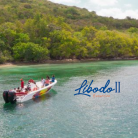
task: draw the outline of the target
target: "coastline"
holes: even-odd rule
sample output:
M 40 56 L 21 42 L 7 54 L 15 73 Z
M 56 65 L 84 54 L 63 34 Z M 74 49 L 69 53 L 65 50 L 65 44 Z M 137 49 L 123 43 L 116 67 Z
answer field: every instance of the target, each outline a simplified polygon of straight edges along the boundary
M 104 61 L 114 61 L 129 60 L 138 60 L 135 56 L 134 58 L 113 58 L 109 59 L 111 58 L 107 59 L 96 58 L 84 59 L 70 59 L 56 60 L 47 60 L 43 62 L 9 62 L 1 64 L 0 63 L 0 68 L 7 67 L 17 66 L 32 65 L 47 64 L 60 64 L 64 63 L 62 64 L 67 63 L 74 63 L 89 62 Z
M 17 66 L 17 65 L 9 62 L 7 63 L 0 64 L 0 68 L 8 67 Z

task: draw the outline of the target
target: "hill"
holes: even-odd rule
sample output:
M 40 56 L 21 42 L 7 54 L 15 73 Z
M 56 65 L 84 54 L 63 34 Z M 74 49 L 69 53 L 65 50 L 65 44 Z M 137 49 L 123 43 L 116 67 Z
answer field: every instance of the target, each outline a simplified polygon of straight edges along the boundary
M 99 57 L 102 58 L 125 57 L 138 56 L 138 28 L 138 20 L 128 17 L 122 20 L 111 18 L 98 16 L 94 11 L 90 13 L 87 9 L 83 9 L 76 7 L 71 7 L 59 4 L 53 3 L 49 1 L 45 0 L 0 0 L 0 62 L 11 61 L 32 61 L 39 62 L 44 61 L 47 59 L 55 59 L 78 58 L 78 59 L 85 58 Z
M 127 17 L 126 19 L 119 20 L 121 19 L 115 19 L 112 17 L 104 17 L 96 15 L 96 12 L 93 11 L 91 12 L 84 8 L 83 9 L 73 6 L 75 7 L 71 7 L 59 4 L 56 4 L 46 0 L 5 0 L 0 0 L 0 24 L 4 23 L 5 22 L 14 22 L 17 20 L 24 22 L 27 19 L 33 19 L 36 15 L 38 13 L 44 16 L 50 15 L 55 17 L 59 17 L 60 16 L 64 18 L 66 23 L 67 23 L 71 24 L 76 30 L 76 27 L 80 29 L 85 26 L 88 25 L 92 25 L 96 27 L 97 28 L 101 28 L 99 27 L 105 26 L 109 29 L 127 29 L 131 27 L 138 27 L 138 20 L 132 19 L 131 17 Z

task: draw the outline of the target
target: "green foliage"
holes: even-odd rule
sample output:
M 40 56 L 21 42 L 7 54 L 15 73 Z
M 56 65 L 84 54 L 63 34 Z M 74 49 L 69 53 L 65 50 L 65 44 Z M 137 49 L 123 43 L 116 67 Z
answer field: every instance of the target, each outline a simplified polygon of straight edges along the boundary
M 16 37 L 14 43 L 16 44 L 22 42 L 24 43 L 29 42 L 30 38 L 29 38 L 28 34 L 20 33 L 16 33 Z
M 51 43 L 52 44 L 51 47 L 50 54 L 52 58 L 61 59 L 68 58 L 72 58 L 75 54 L 75 52 L 77 48 L 78 40 L 73 37 L 72 36 L 70 32 L 63 30 L 61 31 L 54 31 L 50 33 Z
M 128 32 L 133 33 L 138 33 L 138 28 L 136 28 L 132 27 L 128 29 Z
M 4 41 L 0 39 L 0 51 L 3 51 L 5 48 L 5 42 Z
M 100 51 L 100 45 L 98 41 L 94 40 L 92 43 L 88 43 L 86 47 L 88 51 L 88 57 L 91 57 L 89 58 L 93 57 L 97 57 L 99 55 Z
M 90 26 L 92 27 L 85 27 L 82 31 L 83 36 L 87 38 L 88 41 L 89 39 L 89 41 L 93 39 L 94 38 L 97 31 L 94 27 Z
M 97 41 L 99 41 L 100 47 L 100 57 L 106 58 L 109 57 L 119 57 L 126 56 L 130 57 L 128 56 L 133 56 L 131 46 L 132 48 L 132 41 L 130 37 L 122 33 L 121 33 L 114 31 L 99 31 L 97 34 Z
M 74 8 L 68 8 L 65 12 L 66 14 L 79 15 L 78 11 Z
M 107 30 L 109 29 L 105 26 L 103 26 L 99 29 L 102 30 Z
M 0 0 L 0 59 L 0 63 L 7 61 L 21 61 L 38 62 L 43 61 L 47 59 L 56 59 L 79 58 L 77 59 L 86 58 L 92 58 L 97 57 L 104 58 L 125 57 L 138 56 L 138 20 L 133 19 L 129 17 L 121 20 L 110 17 L 102 17 L 97 15 L 95 11 L 91 12 L 84 8 L 70 7 L 58 4 L 53 3 L 49 1 L 43 0 L 12 0 L 8 1 Z
M 65 14 L 67 14 L 67 17 L 71 19 L 76 19 L 80 14 L 79 13 L 75 8 L 71 7 L 72 8 L 67 8 L 67 10 L 65 10 Z
M 0 64 L 5 62 L 6 60 L 2 53 L 0 51 Z
M 40 47 L 38 44 L 30 43 L 31 42 L 27 43 L 20 43 L 16 44 L 13 48 L 14 54 L 14 58 L 15 60 L 24 61 L 37 62 L 45 60 L 48 58 L 48 50 L 45 48 Z

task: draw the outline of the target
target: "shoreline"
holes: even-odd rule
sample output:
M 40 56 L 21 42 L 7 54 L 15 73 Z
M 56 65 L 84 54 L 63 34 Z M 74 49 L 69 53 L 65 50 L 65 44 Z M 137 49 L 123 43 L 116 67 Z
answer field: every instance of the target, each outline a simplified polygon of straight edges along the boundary
M 9 62 L 7 63 L 0 64 L 0 68 L 9 67 L 17 66 L 17 65 Z
M 121 61 L 134 60 L 138 60 L 137 58 L 119 58 L 107 59 L 95 58 L 92 58 L 88 59 L 70 59 L 56 60 L 47 60 L 44 62 L 9 62 L 1 64 L 0 65 L 1 68 L 4 67 L 20 66 L 28 65 L 32 65 L 47 64 L 59 64 L 70 63 L 74 63 L 89 62 L 104 61 Z

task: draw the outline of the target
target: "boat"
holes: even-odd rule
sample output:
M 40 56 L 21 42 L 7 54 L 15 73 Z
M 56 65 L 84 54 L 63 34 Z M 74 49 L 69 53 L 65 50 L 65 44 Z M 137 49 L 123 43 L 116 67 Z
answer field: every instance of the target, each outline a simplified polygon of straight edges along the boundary
M 5 102 L 5 103 L 9 103 L 13 104 L 17 102 L 18 103 L 22 103 L 27 101 L 33 99 L 37 98 L 43 95 L 48 93 L 51 89 L 57 82 L 56 78 L 53 83 L 51 80 L 50 83 L 48 86 L 43 86 L 41 81 L 35 83 L 32 79 L 30 80 L 29 80 L 27 85 L 25 85 L 23 89 L 19 92 L 19 91 L 16 90 L 18 89 L 13 89 L 6 91 L 3 92 L 3 98 Z M 29 91 L 26 91 L 28 87 L 29 85 Z

